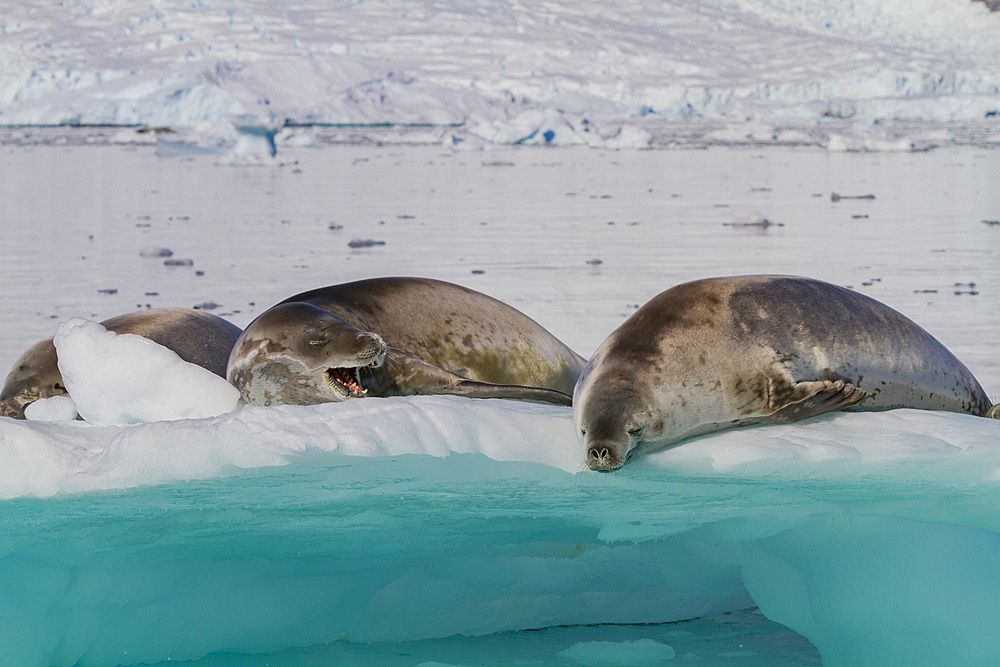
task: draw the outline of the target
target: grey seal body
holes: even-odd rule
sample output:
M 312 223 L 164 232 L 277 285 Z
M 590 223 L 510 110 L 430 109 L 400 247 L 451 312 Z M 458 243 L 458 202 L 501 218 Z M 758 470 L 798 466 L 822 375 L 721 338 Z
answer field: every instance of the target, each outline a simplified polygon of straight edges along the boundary
M 100 323 L 111 332 L 136 334 L 152 340 L 172 350 L 185 360 L 207 369 L 224 378 L 226 364 L 232 348 L 241 333 L 240 328 L 224 319 L 202 311 L 189 309 L 162 308 L 138 311 L 113 317 Z M 57 356 L 52 337 L 35 344 L 19 357 L 10 371 L 0 392 L 0 416 L 24 419 L 24 407 L 36 400 L 67 394 L 57 364 Z
M 334 285 L 295 295 L 264 312 L 248 326 L 234 348 L 228 364 L 227 377 L 247 403 L 261 405 L 322 403 L 363 397 L 417 394 L 451 394 L 479 398 L 507 398 L 569 405 L 574 384 L 586 362 L 528 316 L 494 298 L 458 285 L 424 278 L 384 277 Z
M 603 471 L 617 469 L 634 453 L 661 448 L 698 434 L 754 422 L 787 423 L 835 410 L 885 410 L 905 407 L 985 415 L 992 405 L 973 374 L 936 339 L 903 315 L 877 301 L 850 290 L 816 280 L 790 276 L 742 276 L 700 280 L 676 286 L 654 297 L 607 338 L 589 361 L 574 390 L 574 418 L 590 468 Z

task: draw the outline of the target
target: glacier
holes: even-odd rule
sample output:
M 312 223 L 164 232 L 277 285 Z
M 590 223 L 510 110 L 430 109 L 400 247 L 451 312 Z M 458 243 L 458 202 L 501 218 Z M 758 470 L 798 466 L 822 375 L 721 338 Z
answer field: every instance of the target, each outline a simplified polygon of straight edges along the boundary
M 33 126 L 136 126 L 104 140 L 131 142 L 155 141 L 155 129 L 200 145 L 231 145 L 238 139 L 233 119 L 259 116 L 262 127 L 279 120 L 278 143 L 384 140 L 392 127 L 413 141 L 469 146 L 521 143 L 633 147 L 715 143 L 811 144 L 905 150 L 951 143 L 996 144 L 1000 139 L 995 117 L 1000 105 L 1000 16 L 982 3 L 963 0 L 792 2 L 785 0 L 727 0 L 618 3 L 611 8 L 600 2 L 495 2 L 479 8 L 456 3 L 300 2 L 294 6 L 249 2 L 82 0 L 54 5 L 34 0 L 10 6 L 0 17 L 0 126 L 12 127 L 8 141 L 31 141 Z

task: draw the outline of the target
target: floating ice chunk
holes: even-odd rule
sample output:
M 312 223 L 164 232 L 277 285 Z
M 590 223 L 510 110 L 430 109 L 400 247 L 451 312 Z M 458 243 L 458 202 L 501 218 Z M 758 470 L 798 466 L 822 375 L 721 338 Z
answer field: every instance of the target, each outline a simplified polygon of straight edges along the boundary
M 493 144 L 552 145 L 578 145 L 587 143 L 585 137 L 581 136 L 585 130 L 580 124 L 587 125 L 582 121 L 577 121 L 558 111 L 533 109 L 524 112 L 508 120 L 482 120 L 472 125 L 469 131 L 473 136 Z
M 673 660 L 676 651 L 670 646 L 651 639 L 641 639 L 636 641 L 614 642 L 586 642 L 578 643 L 567 649 L 558 653 L 558 657 L 584 665 L 626 665 L 659 664 L 665 661 Z
M 239 135 L 233 152 L 244 155 L 267 155 L 274 157 L 277 151 L 274 139 L 274 129 L 253 125 L 235 125 Z
M 80 318 L 71 318 L 58 327 L 54 340 L 58 358 L 58 365 L 66 387 L 81 416 L 91 424 L 108 425 L 216 416 L 236 409 L 239 398 L 239 392 L 223 379 L 207 370 L 184 361 L 173 351 L 146 338 L 133 334 L 118 334 L 108 331 L 98 323 Z
M 359 248 L 367 248 L 386 245 L 385 241 L 373 239 L 353 239 L 348 242 L 348 247 L 356 249 Z
M 196 133 L 184 133 L 181 140 L 175 140 L 157 137 L 156 142 L 156 156 L 161 157 L 187 157 L 197 155 L 222 155 L 225 151 L 224 147 L 219 146 L 217 140 L 214 144 L 207 138 Z M 209 145 L 201 145 L 207 143 Z
M 703 139 L 714 144 L 721 144 L 726 145 L 754 143 L 768 143 L 774 141 L 777 137 L 777 131 L 772 125 L 753 121 L 731 123 L 724 127 L 704 133 Z
M 589 140 L 590 145 L 597 147 L 602 147 L 612 149 L 640 149 L 649 148 L 652 142 L 652 137 L 649 132 L 641 128 L 630 125 L 624 125 L 615 133 L 611 136 L 606 137 L 599 141 Z
M 174 253 L 170 248 L 150 246 L 143 248 L 140 252 L 140 256 L 144 258 L 161 258 L 172 257 Z
M 274 164 L 273 159 L 276 155 L 277 151 L 275 140 L 276 133 L 282 126 L 285 120 L 274 117 L 260 118 L 250 115 L 241 115 L 231 119 L 234 127 L 237 132 L 237 142 L 227 155 L 220 159 L 219 164 L 231 166 L 240 165 L 253 165 Z
M 773 226 L 784 227 L 784 223 L 774 222 L 759 212 L 756 211 L 747 215 L 739 217 L 728 223 L 723 223 L 723 226 L 727 226 L 739 228 L 753 228 L 766 229 Z
M 525 142 L 537 133 L 540 126 L 545 120 L 544 112 L 537 110 L 531 110 L 520 114 L 507 121 L 486 119 L 480 119 L 476 122 L 470 123 L 469 132 L 472 136 L 493 144 L 512 144 Z
M 615 149 L 649 148 L 653 137 L 644 129 L 631 125 L 610 124 L 598 126 L 585 115 L 573 114 L 551 109 L 531 109 L 506 120 L 480 120 L 470 123 L 468 136 L 450 135 L 450 139 L 453 144 L 469 139 L 490 144 L 551 145 L 565 146 L 570 145 L 589 145 L 595 147 Z
M 135 663 L 187 659 L 223 651 L 274 653 L 272 662 L 310 645 L 420 641 L 431 649 L 442 636 L 472 637 L 513 630 L 575 626 L 573 638 L 538 632 L 549 664 L 659 664 L 696 658 L 713 663 L 803 664 L 760 655 L 765 637 L 748 635 L 738 616 L 711 623 L 739 642 L 692 638 L 693 624 L 648 630 L 653 636 L 609 636 L 580 625 L 663 622 L 758 606 L 769 617 L 810 638 L 827 664 L 997 664 L 1000 539 L 993 520 L 999 489 L 989 476 L 1000 460 L 1000 422 L 966 415 L 914 410 L 826 415 L 799 423 L 750 427 L 705 435 L 665 452 L 639 457 L 618 473 L 600 474 L 584 468 L 569 407 L 446 396 L 412 396 L 307 406 L 252 407 L 211 419 L 92 428 L 0 419 L 0 497 L 38 496 L 239 474 L 192 485 L 5 504 L 4 561 L 7 623 L 0 624 L 0 646 L 9 664 L 63 664 L 85 655 L 87 664 Z M 685 451 L 689 461 L 709 457 L 723 465 L 699 473 L 678 457 Z M 254 614 L 231 613 L 251 602 Z M 340 654 L 320 653 L 331 664 Z
M 916 143 L 908 137 L 903 137 L 895 139 L 882 139 L 868 137 L 865 142 L 864 149 L 871 152 L 906 152 L 918 149 Z
M 908 137 L 888 139 L 866 136 L 848 136 L 833 134 L 827 140 L 827 150 L 833 152 L 857 151 L 878 152 L 907 152 L 920 149 L 914 140 Z
M 77 410 L 74 401 L 68 396 L 55 396 L 37 400 L 27 406 L 24 411 L 26 419 L 33 421 L 74 421 L 77 415 Z
M 283 130 L 276 135 L 276 144 L 280 143 L 284 147 L 295 147 L 300 148 L 304 147 L 317 148 L 322 146 L 322 137 L 317 131 L 313 131 L 295 130 L 296 131 Z
M 828 137 L 826 149 L 831 152 L 843 152 L 853 150 L 857 150 L 855 141 L 851 141 L 845 136 L 837 134 L 832 134 Z

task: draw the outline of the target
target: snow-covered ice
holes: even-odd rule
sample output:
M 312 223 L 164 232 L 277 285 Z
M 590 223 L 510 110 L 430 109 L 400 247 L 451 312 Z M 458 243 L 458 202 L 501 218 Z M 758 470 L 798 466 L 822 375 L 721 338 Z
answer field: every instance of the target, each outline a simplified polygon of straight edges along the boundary
M 75 404 L 76 411 L 88 422 L 97 425 L 109 425 L 180 419 L 195 419 L 214 416 L 233 411 L 239 403 L 239 392 L 222 378 L 203 368 L 183 360 L 173 351 L 151 340 L 135 334 L 118 334 L 104 328 L 101 324 L 81 318 L 71 318 L 59 326 L 54 337 L 59 369 L 66 388 Z
M 75 403 L 69 396 L 59 395 L 34 401 L 25 408 L 25 418 L 34 421 L 74 421 L 78 415 Z
M 997 620 L 991 609 L 1000 588 L 995 508 L 1000 496 L 1000 422 L 961 415 L 915 411 L 830 415 L 802 423 L 725 432 L 634 461 L 617 474 L 583 472 L 569 408 L 450 397 L 410 397 L 299 407 L 248 408 L 215 418 L 106 427 L 0 420 L 2 494 L 9 498 L 3 520 L 6 579 L 0 649 L 21 664 L 74 664 L 193 659 L 214 651 L 269 652 L 339 640 L 364 643 L 407 642 L 556 626 L 677 621 L 759 605 L 767 616 L 807 636 L 832 664 L 903 662 L 990 663 L 996 659 Z M 629 644 L 578 641 L 545 649 L 587 665 L 602 659 L 663 660 L 672 648 L 660 629 Z M 776 662 L 751 651 L 745 658 Z

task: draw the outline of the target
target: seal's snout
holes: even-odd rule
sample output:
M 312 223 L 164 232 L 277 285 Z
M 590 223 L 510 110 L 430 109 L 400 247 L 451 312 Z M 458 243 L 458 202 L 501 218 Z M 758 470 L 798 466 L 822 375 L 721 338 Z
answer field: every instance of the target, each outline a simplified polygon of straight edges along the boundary
M 623 465 L 623 460 L 615 454 L 613 450 L 606 446 L 599 444 L 590 447 L 588 451 L 587 462 L 588 467 L 592 470 L 603 472 L 607 472 L 615 470 L 619 468 Z
M 366 365 L 376 368 L 380 367 L 384 361 L 388 348 L 382 337 L 376 334 L 366 332 L 359 336 L 359 342 L 365 346 L 364 352 L 358 358 L 365 358 L 370 360 Z

